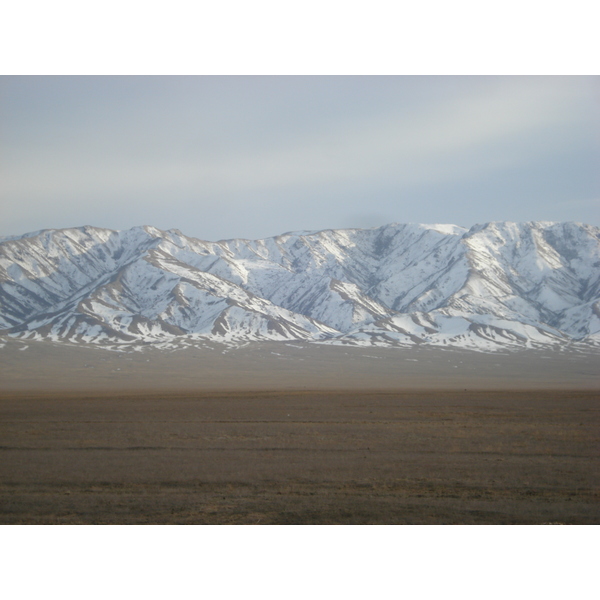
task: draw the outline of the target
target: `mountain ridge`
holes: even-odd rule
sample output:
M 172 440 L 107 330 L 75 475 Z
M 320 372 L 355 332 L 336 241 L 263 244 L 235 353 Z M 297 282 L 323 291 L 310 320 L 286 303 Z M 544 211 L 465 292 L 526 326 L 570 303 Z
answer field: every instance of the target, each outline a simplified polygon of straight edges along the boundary
M 212 242 L 186 236 L 177 229 L 163 231 L 147 225 L 119 231 L 89 226 L 56 230 L 50 229 L 0 239 L 0 334 L 31 339 L 109 344 L 182 343 L 204 340 L 243 343 L 254 340 L 296 340 L 334 344 L 405 346 L 421 344 L 489 350 L 505 348 L 580 345 L 600 348 L 600 228 L 578 223 L 539 222 L 491 222 L 467 228 L 448 224 L 391 224 L 375 228 L 292 232 L 257 240 L 237 238 Z

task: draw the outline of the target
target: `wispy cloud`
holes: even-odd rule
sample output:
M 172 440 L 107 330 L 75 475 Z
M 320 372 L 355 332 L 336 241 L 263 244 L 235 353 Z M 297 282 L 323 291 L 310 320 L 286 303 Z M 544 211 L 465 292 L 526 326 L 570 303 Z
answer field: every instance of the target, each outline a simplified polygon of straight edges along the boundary
M 355 101 L 350 94 L 359 78 L 331 87 L 329 103 L 315 101 L 323 91 L 321 80 L 306 79 L 306 92 L 300 99 L 287 89 L 288 84 L 301 88 L 302 79 L 249 79 L 238 85 L 235 78 L 212 80 L 205 94 L 194 79 L 174 95 L 155 88 L 147 98 L 138 89 L 122 97 L 108 94 L 105 102 L 78 108 L 75 97 L 72 119 L 64 108 L 49 115 L 48 123 L 36 113 L 37 129 L 9 129 L 3 145 L 1 200 L 5 217 L 20 215 L 24 207 L 44 211 L 73 209 L 82 202 L 102 198 L 107 208 L 118 210 L 125 198 L 143 198 L 146 211 L 166 200 L 187 208 L 190 198 L 227 198 L 231 200 L 261 196 L 284 205 L 290 189 L 335 189 L 338 198 L 358 187 L 375 191 L 383 186 L 400 193 L 426 187 L 458 185 L 543 161 L 591 148 L 598 140 L 589 124 L 593 120 L 587 79 L 558 78 L 459 78 L 453 88 L 453 79 L 403 80 L 407 98 L 399 87 L 391 99 L 385 97 L 387 88 Z M 416 86 L 429 86 L 421 96 L 410 91 Z M 388 207 L 373 206 L 367 210 L 388 214 Z M 364 79 L 364 86 L 379 86 L 379 79 Z

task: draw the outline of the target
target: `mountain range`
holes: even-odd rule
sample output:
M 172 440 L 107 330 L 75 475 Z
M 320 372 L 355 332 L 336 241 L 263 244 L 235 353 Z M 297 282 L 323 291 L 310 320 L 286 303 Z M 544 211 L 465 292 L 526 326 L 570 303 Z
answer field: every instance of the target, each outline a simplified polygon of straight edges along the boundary
M 409 346 L 419 344 L 487 350 L 544 346 L 600 348 L 600 228 L 578 223 L 531 222 L 527 223 L 493 222 L 468 228 L 452 225 L 392 224 L 377 228 L 293 232 L 261 240 L 234 239 L 211 242 L 188 237 L 177 230 L 162 231 L 148 225 L 120 231 L 89 227 L 42 231 L 0 239 L 0 336 L 138 347 L 148 343 L 187 344 L 207 340 L 239 344 L 256 340 L 298 340 L 330 344 Z

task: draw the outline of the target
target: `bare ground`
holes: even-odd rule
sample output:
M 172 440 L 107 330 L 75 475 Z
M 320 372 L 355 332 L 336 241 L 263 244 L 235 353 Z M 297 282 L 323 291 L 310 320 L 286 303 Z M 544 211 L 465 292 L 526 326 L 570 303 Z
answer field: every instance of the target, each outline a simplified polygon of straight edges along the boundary
M 596 390 L 362 390 L 316 390 L 312 391 L 150 392 L 5 392 L 0 398 L 0 524 L 137 523 L 222 524 L 416 524 L 441 523 L 482 524 L 600 523 L 600 393 Z

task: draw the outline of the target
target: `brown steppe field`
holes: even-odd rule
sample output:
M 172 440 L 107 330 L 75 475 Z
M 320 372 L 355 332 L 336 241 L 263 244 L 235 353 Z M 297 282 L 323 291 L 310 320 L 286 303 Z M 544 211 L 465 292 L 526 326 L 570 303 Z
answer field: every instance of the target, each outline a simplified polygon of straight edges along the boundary
M 336 349 L 267 344 L 244 350 L 190 349 L 183 352 L 140 352 L 135 355 L 38 345 L 32 349 L 11 342 L 2 349 L 0 411 L 0 524 L 598 524 L 600 520 L 600 399 L 597 355 L 523 354 L 519 356 L 404 350 Z

